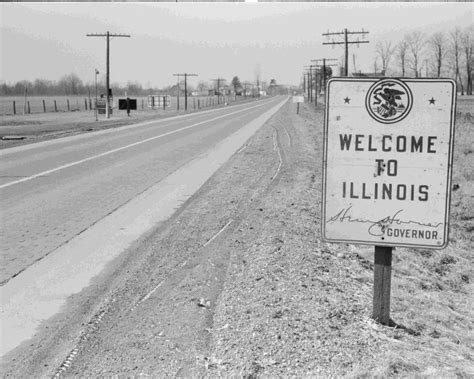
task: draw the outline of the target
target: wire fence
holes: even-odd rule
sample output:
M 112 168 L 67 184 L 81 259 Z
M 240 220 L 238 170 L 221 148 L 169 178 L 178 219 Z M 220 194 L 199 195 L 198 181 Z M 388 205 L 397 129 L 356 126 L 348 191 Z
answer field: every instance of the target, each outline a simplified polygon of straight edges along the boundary
M 58 112 L 82 112 L 95 110 L 95 98 L 80 96 L 31 96 L 26 98 L 22 97 L 0 97 L 0 115 L 19 115 Z M 187 110 L 201 109 L 207 107 L 232 103 L 246 99 L 240 96 L 188 96 L 187 101 Z M 137 111 L 147 111 L 151 110 L 160 111 L 171 111 L 184 110 L 186 105 L 184 96 L 170 98 L 170 102 L 165 107 L 161 106 L 152 106 L 148 97 L 138 97 L 128 96 L 137 100 Z M 113 99 L 113 111 L 118 111 L 118 98 Z

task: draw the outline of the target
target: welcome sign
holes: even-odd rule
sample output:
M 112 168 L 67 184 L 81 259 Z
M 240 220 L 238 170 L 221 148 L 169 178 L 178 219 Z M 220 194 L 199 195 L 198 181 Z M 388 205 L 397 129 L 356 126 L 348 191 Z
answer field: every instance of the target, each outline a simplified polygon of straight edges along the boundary
M 323 170 L 322 237 L 328 242 L 358 243 L 389 246 L 411 246 L 431 248 L 444 248 L 448 241 L 448 231 L 453 144 L 456 86 L 454 81 L 445 79 L 366 79 L 334 78 L 329 81 L 327 86 Z

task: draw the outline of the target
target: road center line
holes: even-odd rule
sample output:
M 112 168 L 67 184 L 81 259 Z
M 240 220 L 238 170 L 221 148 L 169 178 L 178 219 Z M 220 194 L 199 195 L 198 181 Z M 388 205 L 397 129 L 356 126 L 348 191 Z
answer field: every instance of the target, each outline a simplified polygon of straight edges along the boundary
M 249 110 L 267 105 L 269 103 L 264 103 L 266 104 L 261 104 L 241 110 L 233 112 L 200 122 L 184 127 L 156 136 L 145 139 L 131 144 L 110 150 L 96 155 L 73 162 L 48 170 L 14 181 L 0 185 L 0 189 L 5 188 L 43 176 L 56 172 L 60 170 L 75 166 L 79 164 L 83 163 L 102 157 L 136 146 L 140 145 L 147 142 L 174 134 L 184 130 L 188 129 L 207 123 L 226 117 L 239 113 L 241 113 Z

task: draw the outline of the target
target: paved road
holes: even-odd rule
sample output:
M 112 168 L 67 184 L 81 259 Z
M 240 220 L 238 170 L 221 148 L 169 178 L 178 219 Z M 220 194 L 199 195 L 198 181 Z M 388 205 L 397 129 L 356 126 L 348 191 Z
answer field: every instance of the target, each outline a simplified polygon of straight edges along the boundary
M 202 154 L 281 101 L 282 97 L 153 122 L 106 131 L 5 150 L 1 151 L 0 176 L 0 194 L 2 257 L 0 280 L 2 284 L 61 246 L 182 166 Z

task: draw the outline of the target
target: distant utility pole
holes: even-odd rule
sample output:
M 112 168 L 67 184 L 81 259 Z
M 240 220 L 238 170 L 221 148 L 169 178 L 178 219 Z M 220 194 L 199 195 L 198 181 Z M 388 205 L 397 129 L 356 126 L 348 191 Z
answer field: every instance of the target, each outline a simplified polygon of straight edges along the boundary
M 307 92 L 307 97 L 309 101 L 310 93 L 310 84 L 309 86 L 310 80 L 310 75 L 309 71 L 304 73 L 304 77 L 306 78 L 306 85 L 305 92 Z
M 178 77 L 177 82 L 177 110 L 179 111 L 180 106 L 179 99 L 180 84 L 180 80 L 179 78 L 184 75 L 180 74 L 173 74 L 173 76 L 177 76 Z
M 177 100 L 178 108 L 179 111 L 179 78 L 180 76 L 184 76 L 185 82 L 185 112 L 187 109 L 187 77 L 190 76 L 199 76 L 196 74 L 182 73 L 184 74 L 173 74 L 173 75 L 178 77 L 178 102 Z
M 338 59 L 331 59 L 323 58 L 321 59 L 311 60 L 312 62 L 316 62 L 316 65 L 320 67 L 322 71 L 322 77 L 323 81 L 322 88 L 324 91 L 325 94 L 326 92 L 326 67 L 332 66 L 333 67 L 338 65 L 333 63 L 327 63 L 329 62 L 338 61 Z M 321 63 L 318 62 L 323 62 L 321 66 Z
M 316 65 L 312 65 L 304 67 L 309 70 L 309 78 L 308 76 L 309 84 L 309 101 L 312 102 L 313 102 L 313 69 L 315 69 L 315 74 L 314 76 L 316 81 L 317 74 L 316 76 Z M 315 93 L 317 88 L 315 81 Z M 315 101 L 317 105 L 317 99 L 315 95 Z
M 218 100 L 218 104 L 220 104 L 220 86 L 221 82 L 223 82 L 226 80 L 222 78 L 218 78 L 216 79 L 212 79 L 213 81 L 217 83 Z
M 86 37 L 106 37 L 106 118 L 109 119 L 110 117 L 109 105 L 110 89 L 110 37 L 125 37 L 130 38 L 130 35 L 126 34 L 112 34 L 108 31 L 104 34 L 100 34 L 96 33 L 92 34 L 87 34 Z
M 362 30 L 363 31 L 354 31 L 356 32 L 348 31 L 346 27 L 342 32 L 328 32 L 321 35 L 328 37 L 334 35 L 344 36 L 344 41 L 342 42 L 330 41 L 332 42 L 323 42 L 323 45 L 341 45 L 341 44 L 345 46 L 345 55 L 344 72 L 344 76 L 348 77 L 348 48 L 349 44 L 355 44 L 359 45 L 361 43 L 369 43 L 369 41 L 363 40 L 362 41 L 358 39 L 355 41 L 349 41 L 349 35 L 357 35 L 361 34 L 363 39 L 366 37 L 364 36 L 370 32 Z

